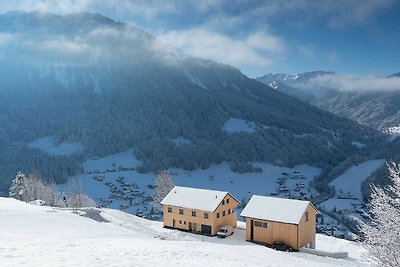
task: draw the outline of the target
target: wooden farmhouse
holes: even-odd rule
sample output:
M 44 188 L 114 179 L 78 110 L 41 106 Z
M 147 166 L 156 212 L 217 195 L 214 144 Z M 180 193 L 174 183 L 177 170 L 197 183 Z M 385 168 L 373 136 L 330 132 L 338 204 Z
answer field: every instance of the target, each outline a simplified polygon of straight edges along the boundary
M 302 247 L 315 248 L 316 242 L 316 219 L 317 209 L 308 201 L 304 201 L 260 196 L 254 195 L 250 200 L 240 215 L 246 218 L 246 240 L 252 242 L 270 245 L 275 241 L 281 241 L 297 250 Z
M 164 227 L 168 228 L 179 229 L 192 232 L 200 233 L 206 235 L 214 236 L 221 227 L 229 225 L 233 227 L 237 227 L 237 206 L 240 202 L 229 193 L 220 191 L 175 186 L 161 202 L 163 206 L 164 220 Z

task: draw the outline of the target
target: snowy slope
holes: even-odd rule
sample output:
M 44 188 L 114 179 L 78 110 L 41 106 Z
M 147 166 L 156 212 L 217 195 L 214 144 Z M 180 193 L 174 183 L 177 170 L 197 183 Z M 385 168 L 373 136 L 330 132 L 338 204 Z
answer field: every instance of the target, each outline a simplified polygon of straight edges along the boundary
M 261 168 L 263 172 L 257 173 L 244 173 L 240 174 L 232 171 L 227 163 L 222 163 L 206 169 L 199 169 L 191 172 L 178 168 L 170 169 L 175 185 L 224 191 L 228 191 L 241 201 L 244 199 L 248 201 L 253 194 L 262 195 L 269 195 L 280 190 L 276 180 L 285 172 L 292 176 L 296 171 L 300 175 L 304 176 L 304 179 L 288 179 L 285 184 L 289 189 L 293 189 L 296 183 L 303 183 L 306 187 L 302 190 L 309 195 L 314 192 L 308 186 L 314 177 L 320 173 L 320 169 L 305 164 L 296 166 L 292 168 L 277 166 L 267 163 L 254 163 L 254 166 Z M 111 183 L 120 188 L 120 183 L 118 183 L 118 177 L 124 177 L 124 181 L 130 184 L 135 184 L 138 186 L 137 190 L 148 196 L 153 194 L 153 190 L 147 186 L 154 183 L 155 175 L 152 173 L 140 173 L 133 169 L 139 165 L 140 161 L 136 159 L 132 150 L 127 151 L 107 156 L 102 158 L 89 160 L 83 163 L 83 168 L 85 173 L 74 176 L 80 178 L 82 182 L 84 192 L 89 196 L 95 200 L 97 204 L 104 204 L 102 199 L 111 199 L 110 194 L 110 188 L 104 183 Z M 105 206 L 111 208 L 121 208 L 121 204 L 130 206 L 124 210 L 134 215 L 138 210 L 151 209 L 151 203 L 142 204 L 142 195 L 135 198 L 133 202 L 140 202 L 136 205 L 129 205 L 129 200 L 118 200 L 114 197 L 113 201 Z M 102 182 L 92 178 L 98 176 L 105 177 Z M 68 185 L 62 185 L 60 190 L 63 191 L 67 190 Z M 116 172 L 107 172 L 107 169 L 112 169 L 115 168 Z M 279 195 L 286 198 L 285 194 Z M 122 168 L 126 170 L 119 170 Z
M 29 205 L 12 199 L 0 198 L 0 230 L 1 234 L 0 243 L 0 266 L 176 266 L 300 266 L 368 266 L 361 258 L 362 249 L 358 244 L 329 237 L 317 236 L 317 245 L 327 250 L 348 250 L 350 258 L 340 260 L 299 253 L 278 252 L 262 246 L 245 242 L 245 230 L 237 229 L 234 235 L 224 240 L 181 232 L 162 228 L 162 224 L 141 219 L 119 211 L 108 209 L 101 210 L 101 215 L 111 222 L 101 223 L 91 219 L 73 214 L 68 210 L 63 210 Z
M 353 166 L 347 170 L 330 183 L 331 186 L 334 186 L 337 194 L 348 194 L 353 197 L 361 199 L 361 186 L 362 182 L 366 180 L 371 174 L 385 163 L 385 159 L 378 159 L 376 160 L 372 160 L 366 161 L 357 165 Z
M 28 147 L 32 149 L 38 149 L 49 154 L 49 155 L 58 156 L 69 156 L 76 153 L 80 153 L 83 151 L 83 147 L 81 143 L 77 142 L 73 143 L 62 143 L 57 145 L 56 146 L 55 141 L 53 136 L 46 136 L 48 137 L 41 138 L 29 143 L 28 142 Z

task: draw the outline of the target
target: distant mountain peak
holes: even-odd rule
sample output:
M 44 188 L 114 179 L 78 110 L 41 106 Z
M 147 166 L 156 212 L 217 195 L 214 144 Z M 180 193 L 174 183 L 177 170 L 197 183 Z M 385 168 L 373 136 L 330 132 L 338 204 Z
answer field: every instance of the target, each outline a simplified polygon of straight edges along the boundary
M 396 77 L 400 77 L 400 72 L 398 72 L 393 74 L 392 74 L 387 77 L 389 78 Z

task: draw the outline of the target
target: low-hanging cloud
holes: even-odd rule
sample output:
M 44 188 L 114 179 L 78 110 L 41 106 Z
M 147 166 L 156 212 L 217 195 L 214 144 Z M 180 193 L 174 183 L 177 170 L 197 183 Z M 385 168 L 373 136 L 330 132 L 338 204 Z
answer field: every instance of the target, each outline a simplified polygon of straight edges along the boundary
M 198 57 L 216 60 L 220 62 L 237 66 L 242 65 L 265 66 L 271 65 L 272 61 L 267 53 L 275 52 L 282 52 L 285 46 L 283 40 L 277 37 L 264 32 L 257 32 L 249 34 L 243 38 L 234 38 L 227 35 L 202 28 L 196 28 L 194 29 L 179 31 L 170 31 L 162 33 L 157 36 L 160 40 L 170 45 L 181 49 L 188 53 Z
M 359 92 L 366 91 L 400 91 L 400 77 L 389 77 L 367 76 L 343 75 L 322 75 L 310 80 L 310 84 L 316 86 L 329 88 L 336 89 L 342 91 L 355 91 Z
M 58 29 L 56 24 L 49 23 L 45 31 L 38 30 L 36 33 L 26 29 L 23 23 L 18 32 L 6 33 L 0 33 L 0 63 L 4 64 L 20 62 L 29 66 L 46 66 L 50 67 L 55 66 L 78 66 L 82 67 L 87 66 L 133 66 L 143 64 L 152 63 L 167 64 L 176 63 L 180 60 L 184 60 L 188 57 L 178 50 L 160 43 L 159 41 L 143 31 L 128 25 L 114 24 L 105 26 L 100 24 L 82 31 L 78 28 L 76 29 L 70 28 L 69 34 L 64 34 L 62 29 Z

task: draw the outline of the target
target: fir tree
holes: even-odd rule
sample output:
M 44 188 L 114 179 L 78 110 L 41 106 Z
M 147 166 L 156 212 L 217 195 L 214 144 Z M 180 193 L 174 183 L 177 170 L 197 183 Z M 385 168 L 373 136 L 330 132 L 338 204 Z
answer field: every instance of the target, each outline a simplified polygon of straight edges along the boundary
M 23 201 L 27 201 L 27 181 L 26 177 L 23 173 L 19 172 L 18 172 L 15 178 L 12 182 L 12 184 L 9 191 L 9 197 L 17 199 Z
M 372 186 L 372 190 L 370 204 L 371 223 L 370 225 L 363 223 L 361 226 L 361 231 L 365 239 L 363 243 L 369 253 L 368 256 L 369 260 L 378 266 L 392 267 L 396 267 L 400 266 L 400 165 L 393 163 L 388 164 L 389 176 L 392 184 L 384 188 L 377 186 Z

